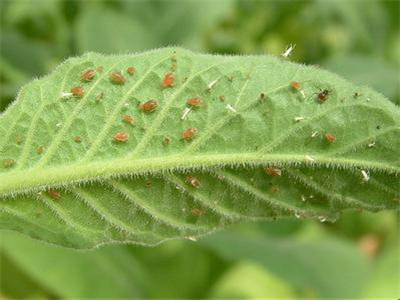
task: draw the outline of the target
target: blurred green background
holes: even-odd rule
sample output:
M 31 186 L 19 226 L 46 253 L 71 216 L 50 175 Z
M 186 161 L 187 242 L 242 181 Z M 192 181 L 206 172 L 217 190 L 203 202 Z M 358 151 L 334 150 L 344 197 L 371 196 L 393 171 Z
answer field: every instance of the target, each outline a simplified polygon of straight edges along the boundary
M 150 248 L 127 245 L 112 245 L 88 252 L 76 251 L 47 245 L 12 232 L 3 232 L 1 236 L 0 277 L 0 299 L 133 298 L 301 298 L 313 299 L 332 298 L 385 298 L 396 299 L 400 297 L 400 259 L 399 214 L 395 212 L 368 213 L 359 211 L 346 213 L 332 225 L 315 221 L 283 220 L 240 225 L 197 241 L 169 241 L 158 247 Z M 0 1 L 0 81 L 0 113 L 12 102 L 21 86 L 32 79 L 46 74 L 68 57 L 91 51 L 106 53 L 130 53 L 170 45 L 178 45 L 197 51 L 228 54 L 268 54 L 280 55 L 289 44 L 297 44 L 290 60 L 302 63 L 319 65 L 357 83 L 369 85 L 383 94 L 396 104 L 400 104 L 399 82 L 400 44 L 400 1 L 186 1 L 68 1 L 56 0 L 4 1 Z

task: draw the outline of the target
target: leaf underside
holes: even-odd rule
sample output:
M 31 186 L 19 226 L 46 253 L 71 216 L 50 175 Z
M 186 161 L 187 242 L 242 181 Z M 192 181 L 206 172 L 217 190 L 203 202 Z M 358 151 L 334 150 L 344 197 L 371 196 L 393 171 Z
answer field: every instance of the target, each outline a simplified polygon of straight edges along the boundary
M 300 65 L 269 56 L 244 57 L 203 55 L 178 48 L 166 48 L 140 54 L 109 56 L 92 53 L 69 59 L 48 76 L 33 81 L 22 89 L 14 103 L 0 117 L 0 225 L 2 229 L 16 230 L 48 242 L 75 248 L 92 248 L 105 243 L 120 242 L 154 245 L 171 238 L 195 238 L 235 223 L 251 220 L 291 217 L 335 220 L 344 209 L 377 210 L 399 208 L 400 138 L 400 108 L 367 87 L 358 87 L 333 74 L 314 67 Z M 113 83 L 109 74 L 118 70 L 127 81 L 122 84 Z M 142 104 L 154 98 L 159 104 L 154 111 L 146 112 Z M 95 76 L 88 82 L 81 81 L 82 74 L 90 69 L 96 70 Z M 84 89 L 83 98 L 67 95 L 77 85 Z M 187 99 L 202 98 L 202 106 L 189 109 Z M 198 133 L 189 140 L 182 137 L 188 128 L 196 128 Z M 174 75 L 173 86 L 163 87 L 166 74 Z M 115 141 L 117 132 L 129 135 L 126 141 Z M 293 80 L 302 84 L 299 90 L 291 86 Z M 136 70 L 132 76 L 127 70 L 131 65 Z M 321 101 L 321 90 L 329 91 Z

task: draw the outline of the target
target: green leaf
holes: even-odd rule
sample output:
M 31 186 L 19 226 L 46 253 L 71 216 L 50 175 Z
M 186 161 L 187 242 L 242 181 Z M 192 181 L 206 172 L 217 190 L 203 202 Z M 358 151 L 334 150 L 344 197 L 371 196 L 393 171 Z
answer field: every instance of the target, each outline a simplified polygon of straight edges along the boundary
M 16 101 L 0 117 L 0 228 L 19 230 L 36 238 L 68 247 L 89 248 L 112 242 L 125 242 L 154 245 L 168 239 L 181 237 L 193 239 L 231 224 L 249 220 L 291 217 L 334 220 L 343 209 L 381 210 L 399 208 L 398 184 L 400 141 L 400 111 L 398 107 L 369 88 L 355 86 L 329 72 L 288 62 L 269 56 L 242 57 L 202 55 L 178 48 L 166 48 L 135 55 L 107 56 L 92 53 L 68 60 L 47 77 L 33 81 L 22 89 Z M 84 88 L 83 98 L 60 96 L 78 85 Z M 201 97 L 203 105 L 187 112 L 187 98 Z M 101 67 L 91 82 L 81 82 L 82 72 Z M 113 83 L 109 76 L 112 71 L 120 71 L 127 80 L 124 84 Z M 174 86 L 163 88 L 164 76 L 176 68 Z M 143 111 L 143 103 L 151 99 L 158 101 L 157 110 L 150 112 Z M 189 141 L 182 136 L 189 128 L 197 128 L 197 134 Z M 330 90 L 323 103 L 318 98 L 319 88 Z M 302 83 L 301 91 L 294 90 L 290 85 L 292 80 Z M 135 119 L 134 125 L 121 120 L 125 114 Z M 126 73 L 129 66 L 137 68 L 134 76 Z M 328 132 L 337 138 L 331 144 L 326 138 Z M 124 142 L 114 140 L 118 132 L 121 138 L 130 137 Z
M 16 233 L 4 231 L 1 238 L 2 240 L 1 251 L 8 257 L 22 270 L 55 295 L 62 299 L 79 298 L 129 298 L 144 297 L 143 290 L 144 279 L 147 275 L 135 257 L 131 255 L 126 247 L 111 246 L 88 252 L 57 247 L 33 240 Z M 5 272 L 3 276 L 9 276 Z
M 217 252 L 222 257 L 230 261 L 235 260 L 246 260 L 255 263 L 269 272 L 288 283 L 301 294 L 308 295 L 308 299 L 312 295 L 322 298 L 330 297 L 337 298 L 357 298 L 370 273 L 370 264 L 366 257 L 362 256 L 359 250 L 353 245 L 338 239 L 322 237 L 309 241 L 300 241 L 293 238 L 272 238 L 264 235 L 235 233 L 229 231 L 216 234 L 201 241 L 202 244 Z M 267 297 L 260 294 L 253 297 Z M 346 272 L 343 272 L 343 266 L 346 266 Z

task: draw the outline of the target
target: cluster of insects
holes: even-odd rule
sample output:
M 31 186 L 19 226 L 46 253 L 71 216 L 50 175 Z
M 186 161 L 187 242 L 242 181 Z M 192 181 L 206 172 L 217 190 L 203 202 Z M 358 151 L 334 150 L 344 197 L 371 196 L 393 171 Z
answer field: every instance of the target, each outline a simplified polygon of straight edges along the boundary
M 128 66 L 125 71 L 112 71 L 108 74 L 108 80 L 115 85 L 125 85 L 128 81 L 130 77 L 134 77 L 138 70 L 133 66 Z M 162 89 L 167 89 L 175 87 L 177 82 L 177 77 L 175 72 L 177 68 L 177 58 L 173 56 L 172 61 L 171 70 L 164 74 L 160 85 Z M 185 120 L 192 110 L 201 109 L 205 102 L 202 97 L 193 95 L 185 100 L 186 106 L 181 119 Z M 155 99 L 151 99 L 137 105 L 137 109 L 146 114 L 152 114 L 160 108 L 160 102 Z M 80 75 L 80 81 L 83 85 L 92 82 L 103 70 L 103 66 L 86 70 Z M 71 88 L 69 92 L 62 92 L 62 98 L 73 97 L 79 99 L 84 98 L 86 92 L 84 86 L 78 85 Z M 189 127 L 182 131 L 180 139 L 184 141 L 189 142 L 196 138 L 200 131 L 195 127 Z M 128 142 L 130 137 L 130 133 L 123 131 L 118 131 L 113 133 L 111 139 L 116 144 L 123 144 Z M 333 93 L 329 90 L 325 88 L 313 93 L 313 95 L 320 104 L 325 103 Z M 284 171 L 279 167 L 274 166 L 264 167 L 264 171 L 268 176 L 281 177 Z M 300 93 L 305 98 L 303 83 L 296 81 L 290 81 L 289 86 L 293 93 Z M 185 183 L 195 188 L 200 188 L 201 184 L 199 179 L 193 176 L 186 176 Z M 135 117 L 130 114 L 125 114 L 121 116 L 121 121 L 129 125 L 136 125 L 137 121 Z M 335 134 L 331 132 L 327 132 L 324 136 L 325 140 L 330 144 L 337 142 L 337 138 Z M 53 199 L 58 200 L 61 196 L 61 192 L 56 190 L 50 190 L 46 193 Z M 4 159 L 2 165 L 6 168 L 10 168 L 16 164 L 16 161 L 12 159 Z M 211 91 L 217 83 L 219 79 L 214 79 L 207 86 L 207 92 Z M 259 94 L 259 102 L 266 102 L 268 97 L 267 93 L 263 92 Z M 167 147 L 171 142 L 170 136 L 164 136 L 161 143 Z M 234 106 L 228 103 L 225 107 L 230 113 L 238 113 Z M 199 209 L 194 207 L 191 214 L 199 216 L 204 213 Z M 100 92 L 95 98 L 98 103 L 104 98 L 105 92 Z M 38 146 L 36 151 L 39 155 L 45 152 L 45 146 Z M 82 137 L 78 135 L 72 138 L 77 143 L 82 143 Z M 369 174 L 364 169 L 362 175 L 365 181 L 369 180 Z M 295 122 L 305 121 L 305 117 L 295 117 Z M 278 186 L 272 186 L 270 190 L 275 193 L 279 191 Z M 226 101 L 226 95 L 220 95 L 218 99 L 222 102 Z M 288 49 L 283 55 L 285 56 L 289 55 L 292 49 Z M 315 138 L 318 134 L 318 132 L 311 133 L 311 138 Z M 357 91 L 353 96 L 357 99 L 360 95 Z M 310 155 L 308 161 L 315 160 Z M 233 76 L 228 78 L 231 83 L 233 80 Z

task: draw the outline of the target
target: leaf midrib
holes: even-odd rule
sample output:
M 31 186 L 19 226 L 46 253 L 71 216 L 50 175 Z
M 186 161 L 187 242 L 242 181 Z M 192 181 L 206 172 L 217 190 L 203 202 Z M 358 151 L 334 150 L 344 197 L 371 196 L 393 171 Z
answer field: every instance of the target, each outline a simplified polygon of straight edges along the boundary
M 22 170 L 11 171 L 0 175 L 0 197 L 13 195 L 51 186 L 65 186 L 69 184 L 114 178 L 118 176 L 133 174 L 151 174 L 155 175 L 160 172 L 183 171 L 198 170 L 206 168 L 215 168 L 227 166 L 254 166 L 267 165 L 321 167 L 330 167 L 335 166 L 335 169 L 343 169 L 363 170 L 400 174 L 400 167 L 380 162 L 343 158 L 312 155 L 313 161 L 306 155 L 278 154 L 240 153 L 242 154 L 216 154 L 194 155 L 173 155 L 165 157 L 161 157 L 125 160 L 121 159 L 101 162 L 91 162 L 83 164 L 80 161 L 74 164 L 50 167 L 34 168 Z

